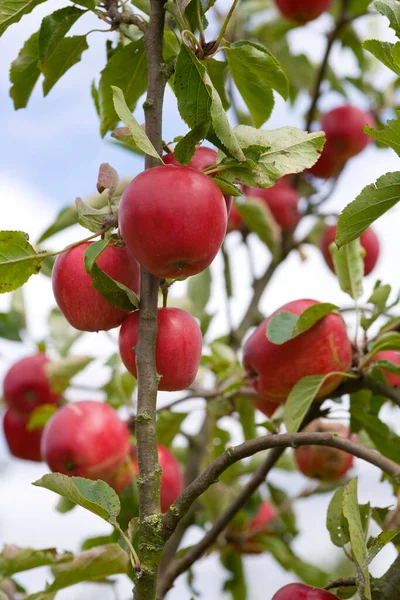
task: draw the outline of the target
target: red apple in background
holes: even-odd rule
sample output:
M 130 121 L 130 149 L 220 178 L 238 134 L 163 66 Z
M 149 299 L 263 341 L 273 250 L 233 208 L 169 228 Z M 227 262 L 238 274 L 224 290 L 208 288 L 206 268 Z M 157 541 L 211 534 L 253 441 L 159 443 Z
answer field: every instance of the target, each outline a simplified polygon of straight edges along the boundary
M 363 132 L 363 129 L 368 123 L 372 128 L 375 124 L 375 120 L 371 114 L 356 107 L 348 104 L 336 108 L 328 112 L 322 117 L 321 124 L 321 129 L 325 132 L 327 140 L 335 151 L 338 158 L 344 161 L 360 153 L 372 140 L 368 135 Z
M 337 600 L 338 597 L 325 590 L 312 587 L 302 583 L 291 583 L 282 588 L 273 596 L 272 600 Z
M 41 441 L 43 429 L 34 429 L 30 431 L 27 429 L 28 417 L 17 413 L 11 409 L 7 409 L 4 415 L 3 424 L 4 433 L 10 453 L 16 457 L 22 459 L 40 462 L 42 461 L 41 454 Z
M 166 512 L 183 490 L 183 474 L 179 463 L 171 451 L 162 445 L 158 445 L 158 459 L 162 470 L 160 498 L 162 513 Z M 110 484 L 117 493 L 121 494 L 126 487 L 130 485 L 139 473 L 139 469 L 137 459 L 137 450 L 135 446 L 131 446 L 130 457 L 128 458 L 129 464 L 124 464 L 120 467 L 111 480 Z
M 98 479 L 109 480 L 125 459 L 129 452 L 130 445 L 129 432 L 126 425 L 120 418 L 115 410 L 106 403 L 93 401 L 82 401 L 68 404 L 63 407 L 49 420 L 44 429 L 41 447 L 42 456 L 52 471 L 72 476 L 79 476 L 91 479 Z
M 275 0 L 277 7 L 285 18 L 292 21 L 303 24 L 313 20 L 320 16 L 324 12 L 328 10 L 333 0 Z
M 345 452 L 335 448 L 320 446 L 300 446 L 295 451 L 295 457 L 299 470 L 308 477 L 319 479 L 321 481 L 330 483 L 340 481 L 352 466 L 354 461 L 354 456 Z M 304 432 L 334 433 L 342 437 L 347 437 L 348 433 L 347 427 L 340 423 L 317 419 L 304 428 Z
M 221 246 L 226 233 L 227 221 L 226 205 L 222 194 L 213 180 L 200 172 L 188 167 L 178 167 L 171 165 L 165 165 L 144 171 L 135 178 L 126 189 L 121 200 L 119 212 L 120 231 L 129 251 L 153 275 L 163 278 L 182 278 L 201 272 L 210 265 Z
M 50 361 L 44 354 L 38 353 L 34 355 L 26 357 L 18 361 L 10 368 L 5 377 L 3 383 L 3 396 L 7 405 L 15 411 L 27 414 L 31 413 L 37 406 L 45 404 L 55 404 L 60 400 L 60 395 L 52 392 L 45 369 L 45 364 Z
M 91 332 L 111 329 L 120 325 L 128 313 L 112 305 L 99 291 L 92 286 L 93 278 L 86 272 L 84 264 L 84 255 L 91 242 L 87 242 L 79 245 L 58 256 L 53 269 L 52 277 L 53 291 L 58 306 L 69 323 L 78 330 Z M 140 267 L 136 260 L 123 248 L 111 245 L 106 247 L 97 260 L 98 266 L 113 279 L 125 285 L 138 294 L 140 286 Z
M 341 316 L 336 313 L 330 313 L 317 322 L 308 330 L 294 338 L 280 345 L 273 344 L 267 337 L 267 327 L 270 318 L 279 312 L 285 311 L 300 315 L 304 310 L 318 302 L 306 299 L 292 302 L 283 306 L 262 322 L 246 342 L 243 349 L 243 364 L 246 371 L 249 383 L 255 390 L 269 402 L 276 403 L 284 402 L 295 384 L 305 376 L 316 375 L 324 375 L 334 371 L 347 371 L 351 364 L 352 356 L 351 344 L 347 335 L 345 324 Z M 335 375 L 328 378 L 319 391 L 316 398 L 320 398 L 335 390 L 342 380 L 341 376 Z
M 373 229 L 369 228 L 360 236 L 360 242 L 366 253 L 364 259 L 364 274 L 367 275 L 372 272 L 379 258 L 380 248 L 379 240 Z M 326 228 L 321 237 L 320 242 L 320 248 L 326 262 L 330 269 L 334 272 L 334 267 L 332 257 L 329 248 L 330 244 L 335 241 L 337 225 L 333 225 Z
M 373 358 L 373 362 L 384 360 L 389 361 L 395 364 L 400 366 L 400 352 L 392 350 L 385 350 L 377 353 Z M 382 369 L 382 373 L 386 378 L 388 385 L 395 387 L 400 387 L 400 376 L 387 370 Z
M 307 171 L 315 177 L 326 179 L 338 176 L 344 165 L 344 162 L 336 151 L 333 143 L 327 140 L 317 162 L 309 169 Z
M 259 533 L 263 527 L 267 528 L 267 524 L 273 520 L 277 518 L 277 512 L 275 508 L 272 504 L 267 501 L 263 501 L 260 506 L 257 514 L 250 522 L 248 526 L 250 531 L 255 530 Z
M 158 321 L 158 332 L 156 346 L 156 359 L 157 373 L 162 377 L 157 388 L 162 391 L 176 391 L 185 389 L 192 384 L 196 376 L 199 365 L 202 349 L 202 337 L 200 328 L 193 316 L 180 309 L 167 307 L 158 309 L 157 315 Z M 135 312 L 126 318 L 120 330 L 119 341 L 120 354 L 125 367 L 137 379 L 136 356 L 135 349 L 138 338 L 139 314 Z
M 231 542 L 236 550 L 242 554 L 257 554 L 262 553 L 265 549 L 262 543 L 262 536 L 272 532 L 273 528 L 273 522 L 277 519 L 278 514 L 274 506 L 267 501 L 262 501 L 256 516 L 251 520 L 244 529 L 237 531 L 233 526 L 229 530 Z
M 243 190 L 246 196 L 250 196 L 257 197 L 263 200 L 268 207 L 276 221 L 284 232 L 293 230 L 298 223 L 301 217 L 298 206 L 299 200 L 299 196 L 296 190 L 287 183 L 284 179 L 280 179 L 273 187 L 267 188 L 252 187 L 243 186 Z
M 202 171 L 207 168 L 213 166 L 217 163 L 218 155 L 217 151 L 211 148 L 203 146 L 198 146 L 195 151 L 192 158 L 187 166 L 199 171 Z M 163 162 L 170 165 L 181 166 L 181 164 L 175 157 L 174 153 L 171 153 L 163 155 Z M 232 204 L 232 196 L 228 195 L 224 195 L 228 216 L 230 212 Z M 213 174 L 217 176 L 217 173 Z
M 243 221 L 241 215 L 236 206 L 233 202 L 228 218 L 227 230 L 227 234 L 233 231 L 240 231 L 243 225 Z

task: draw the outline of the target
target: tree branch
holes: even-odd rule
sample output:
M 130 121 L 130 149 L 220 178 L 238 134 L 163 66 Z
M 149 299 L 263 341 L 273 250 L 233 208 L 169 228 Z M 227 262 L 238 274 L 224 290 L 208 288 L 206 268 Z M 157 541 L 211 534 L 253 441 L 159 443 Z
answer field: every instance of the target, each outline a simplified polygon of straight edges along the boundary
M 139 553 L 142 569 L 137 577 L 134 594 L 135 600 L 154 600 L 156 595 L 157 574 L 163 546 L 158 534 L 161 522 L 160 493 L 161 470 L 158 461 L 156 429 L 156 406 L 158 382 L 157 378 L 155 353 L 157 333 L 157 312 L 159 279 L 151 275 L 142 266 L 137 356 L 138 386 L 138 412 L 135 423 L 137 440 L 139 472 L 138 483 L 140 528 Z M 162 56 L 164 23 L 165 17 L 164 0 L 150 0 L 150 18 L 145 40 L 148 69 L 148 86 L 147 97 L 144 105 L 146 134 L 158 152 L 162 153 L 162 112 L 165 82 L 162 72 Z M 145 168 L 149 169 L 157 165 L 159 161 L 146 154 Z
M 385 397 L 391 400 L 400 407 L 400 391 L 399 389 L 385 384 L 380 382 L 369 375 L 362 375 L 362 388 L 371 390 L 375 394 Z
M 384 576 L 380 579 L 374 580 L 372 588 L 372 600 L 395 600 L 399 597 L 400 581 L 400 556 L 399 554 Z

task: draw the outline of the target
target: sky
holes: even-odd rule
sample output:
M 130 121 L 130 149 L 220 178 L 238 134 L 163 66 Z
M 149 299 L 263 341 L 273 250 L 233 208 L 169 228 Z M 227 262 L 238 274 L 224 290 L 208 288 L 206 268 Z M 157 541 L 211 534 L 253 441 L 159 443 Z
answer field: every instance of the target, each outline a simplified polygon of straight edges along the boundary
M 14 111 L 8 93 L 8 69 L 23 43 L 39 26 L 42 16 L 66 4 L 53 0 L 49 0 L 0 37 L 0 118 L 2 133 L 0 140 L 0 196 L 3 208 L 1 229 L 24 229 L 34 241 L 63 205 L 94 192 L 99 164 L 108 161 L 122 177 L 133 176 L 142 169 L 141 161 L 99 137 L 98 120 L 90 95 L 90 83 L 105 64 L 104 41 L 101 34 L 91 33 L 90 47 L 79 64 L 72 68 L 43 100 L 39 85 L 25 110 Z M 0 542 L 77 550 L 84 537 L 108 532 L 108 525 L 81 508 L 63 516 L 54 511 L 55 495 L 29 485 L 47 471 L 45 466 L 11 459 L 0 435 Z M 276 274 L 262 300 L 262 310 L 267 314 L 289 301 L 303 296 L 351 307 L 352 301 L 341 292 L 335 278 L 326 267 L 317 249 L 306 247 L 307 262 L 294 252 Z M 14 361 L 34 351 L 34 342 L 44 338 L 48 309 L 54 305 L 49 280 L 41 275 L 31 278 L 25 288 L 30 336 L 23 345 L 0 341 L 0 379 Z M 391 150 L 377 150 L 371 147 L 349 164 L 326 210 L 338 212 L 366 186 L 385 172 L 398 170 L 398 159 Z M 334 553 L 325 526 L 325 517 L 328 497 L 319 497 L 297 503 L 296 512 L 302 533 L 296 541 L 296 550 L 308 560 L 330 567 Z M 365 282 L 364 301 L 378 278 L 393 285 L 395 294 L 399 290 L 398 253 L 399 210 L 395 209 L 378 221 L 374 227 L 381 241 L 381 258 L 376 270 Z M 251 584 L 249 596 L 254 600 L 269 599 L 278 588 L 292 580 L 268 555 L 246 558 L 246 568 Z M 234 321 L 238 322 L 250 297 L 247 257 L 238 234 L 232 233 L 228 242 L 234 265 L 234 298 L 232 305 Z M 89 334 L 76 345 L 75 352 L 95 355 L 98 359 L 76 383 L 103 383 L 108 372 L 100 365 L 115 349 L 115 343 L 104 334 Z M 379 474 L 375 468 L 357 461 L 354 473 L 360 475 L 360 502 L 371 501 L 373 505 L 385 506 L 393 502 L 388 486 L 379 482 Z M 196 579 L 204 600 L 223 599 L 220 589 L 224 574 L 215 557 L 210 555 L 195 568 Z M 322 53 L 323 33 L 330 21 L 323 18 L 291 36 L 292 48 L 312 54 L 313 60 Z M 208 308 L 217 314 L 210 331 L 210 337 L 224 333 L 226 325 L 223 303 L 222 262 L 218 256 L 213 266 L 213 295 Z M 130 593 L 130 583 L 121 578 L 116 596 L 114 590 L 102 588 L 101 595 L 95 585 L 59 593 L 60 600 L 76 600 L 93 598 L 126 600 Z M 166 96 L 164 138 L 170 140 L 188 130 L 177 114 L 172 94 L 168 91 Z M 292 125 L 303 127 L 300 114 L 304 107 L 301 103 L 296 112 L 289 112 L 283 101 L 278 98 L 268 128 Z M 303 476 L 275 472 L 271 477 L 272 482 L 294 495 L 309 483 Z M 39 569 L 20 576 L 31 592 L 42 589 L 48 575 L 46 569 Z M 268 260 L 267 251 L 255 238 L 250 241 L 259 275 Z M 83 235 L 78 227 L 53 239 L 48 246 L 60 248 Z M 350 55 L 334 53 L 335 62 L 339 71 L 351 73 L 354 66 Z M 187 432 L 194 431 L 201 417 L 201 403 L 195 405 L 184 425 Z M 372 564 L 373 574 L 379 574 L 394 554 L 389 547 Z M 190 593 L 182 577 L 172 595 L 177 600 L 188 600 Z M 75 25 L 71 35 L 99 26 L 87 16 L 87 22 Z M 88 394 L 74 390 L 69 393 L 70 400 L 89 399 Z M 387 409 L 385 415 L 392 425 L 398 421 L 396 410 Z M 328 108 L 342 100 L 330 95 L 321 107 Z M 195 530 L 184 543 L 193 543 L 202 533 Z M 9 297 L 0 296 L 0 310 L 7 309 Z M 388 31 L 382 22 L 382 30 L 374 33 L 374 37 L 383 37 Z M 179 284 L 174 294 L 184 295 L 185 284 Z M 166 393 L 160 395 L 160 402 L 167 402 L 172 398 Z M 137 119 L 142 120 L 141 108 L 137 109 Z M 305 221 L 301 226 L 306 230 L 309 224 Z

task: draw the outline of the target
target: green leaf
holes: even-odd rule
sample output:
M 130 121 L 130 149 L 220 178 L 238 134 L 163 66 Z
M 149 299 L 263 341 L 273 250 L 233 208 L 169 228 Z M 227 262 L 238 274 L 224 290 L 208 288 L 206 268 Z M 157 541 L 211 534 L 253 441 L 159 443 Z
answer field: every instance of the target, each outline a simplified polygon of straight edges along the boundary
M 400 375 L 400 365 L 394 363 L 388 360 L 379 360 L 375 362 L 374 362 L 372 366 L 374 368 L 384 369 L 385 370 Z
M 10 89 L 10 95 L 13 100 L 15 110 L 26 107 L 31 94 L 38 79 L 41 73 L 40 69 L 38 65 L 39 59 L 39 32 L 35 32 L 26 42 L 20 51 L 17 58 L 12 62 L 10 70 L 10 81 L 12 85 Z
M 109 243 L 109 239 L 105 239 L 92 243 L 85 252 L 84 262 L 86 271 L 93 278 L 92 285 L 98 291 L 115 306 L 120 309 L 126 311 L 131 311 L 139 306 L 139 299 L 135 293 L 126 286 L 110 277 L 98 266 L 96 262 L 100 254 Z
M 223 586 L 223 591 L 230 593 L 231 600 L 247 600 L 247 587 L 244 573 L 243 560 L 239 552 L 232 548 L 228 547 L 220 552 L 220 558 L 221 562 L 225 568 L 230 574 L 230 578 L 226 580 Z
M 373 7 L 383 15 L 387 17 L 389 21 L 391 27 L 395 32 L 397 37 L 400 37 L 400 6 L 397 0 L 374 0 Z
M 57 410 L 57 406 L 53 404 L 45 404 L 36 407 L 30 414 L 27 426 L 27 430 L 30 431 L 37 429 L 43 428 Z
M 385 285 L 381 285 L 380 282 L 375 287 L 372 293 L 367 302 L 373 304 L 377 308 L 380 313 L 384 312 L 386 308 L 388 299 L 391 292 L 391 286 L 387 284 Z
M 54 49 L 52 53 L 48 56 L 42 66 L 42 71 L 44 76 L 43 87 L 44 96 L 46 96 L 57 82 L 70 68 L 81 60 L 82 53 L 89 48 L 88 47 L 86 36 L 76 36 L 72 37 L 63 38 Z
M 349 531 L 352 553 L 363 575 L 363 580 L 357 578 L 357 588 L 362 598 L 366 600 L 371 600 L 371 593 L 368 568 L 364 566 L 367 555 L 365 536 L 361 518 L 360 509 L 358 504 L 357 489 L 357 479 L 352 479 L 343 491 L 342 504 L 343 514 L 348 523 Z
M 119 117 L 129 129 L 131 131 L 134 143 L 146 154 L 158 159 L 161 163 L 163 162 L 160 156 L 146 135 L 143 129 L 132 115 L 125 101 L 124 95 L 121 89 L 115 86 L 111 86 L 113 93 L 113 101 L 115 110 Z
M 205 65 L 183 44 L 177 60 L 174 83 L 174 91 L 177 97 L 179 113 L 189 127 L 194 128 L 200 123 L 209 120 L 212 124 L 218 141 L 226 150 L 230 154 L 242 162 L 245 158 L 234 133 L 231 128 L 221 100 L 206 70 Z
M 116 86 L 121 89 L 130 113 L 134 110 L 139 99 L 145 92 L 147 88 L 147 63 L 143 38 L 124 46 L 118 46 L 101 73 L 101 77 L 98 91 L 100 119 L 101 119 L 100 130 L 102 138 L 109 131 L 116 127 L 121 116 L 116 111 L 114 107 L 112 86 Z
M 257 128 L 261 126 L 269 117 L 272 111 L 274 103 L 272 89 L 276 90 L 285 100 L 288 96 L 289 82 L 279 63 L 265 47 L 247 41 L 238 41 L 224 48 L 232 77 L 250 112 Z
M 339 248 L 334 242 L 329 246 L 329 250 L 332 256 L 334 267 L 341 289 L 355 300 L 359 299 L 362 295 L 363 291 L 363 284 L 364 262 L 365 251 L 361 245 L 360 240 L 356 239 Z
M 74 558 L 71 553 L 58 553 L 56 549 L 52 548 L 37 550 L 33 548 L 23 548 L 13 545 L 5 545 L 0 555 L 0 571 L 1 577 L 7 578 L 14 574 L 43 566 L 52 565 L 56 564 L 57 562 L 70 561 Z
M 213 180 L 218 186 L 221 191 L 224 195 L 231 195 L 235 197 L 238 197 L 243 195 L 241 189 L 237 186 L 228 182 L 222 178 L 214 175 Z
M 67 7 L 60 9 L 45 17 L 42 21 L 39 34 L 39 51 L 40 61 L 44 64 L 46 60 L 65 36 L 72 26 L 86 11 L 80 9 L 75 6 L 67 6 Z
M 23 15 L 30 13 L 33 9 L 45 0 L 0 0 L 0 37 L 11 24 L 19 22 Z
M 0 337 L 7 340 L 20 342 L 22 339 L 20 334 L 21 330 L 25 329 L 25 323 L 24 319 L 18 311 L 12 309 L 7 313 L 0 313 Z
M 69 386 L 71 379 L 77 374 L 86 368 L 86 366 L 91 363 L 94 357 L 86 356 L 67 356 L 67 357 L 54 361 L 50 361 L 45 365 L 45 369 L 52 391 L 56 393 L 63 393 Z
M 259 238 L 268 248 L 271 252 L 273 256 L 277 256 L 280 250 L 281 232 L 279 225 L 275 221 L 271 212 L 265 202 L 258 197 L 244 196 L 244 203 L 237 203 L 236 207 L 250 231 L 254 232 Z
M 63 357 L 67 354 L 71 347 L 83 334 L 83 332 L 78 331 L 69 324 L 62 313 L 58 308 L 53 308 L 50 313 L 48 320 L 48 324 L 52 341 L 58 353 Z
M 255 439 L 257 437 L 257 433 L 255 423 L 255 409 L 253 405 L 246 396 L 240 396 L 240 394 L 235 397 L 235 407 L 238 412 L 240 421 L 242 427 L 245 440 Z
M 101 230 L 104 223 L 105 217 L 110 215 L 110 209 L 108 206 L 100 209 L 93 208 L 85 203 L 81 198 L 76 198 L 76 207 L 78 214 L 78 221 L 81 226 L 95 233 Z M 117 208 L 112 207 L 114 214 L 117 214 Z
M 115 354 L 116 360 L 111 365 L 107 360 L 107 366 L 111 366 L 112 370 L 110 380 L 101 388 L 107 395 L 106 402 L 116 409 L 117 409 L 124 405 L 129 406 L 132 404 L 132 395 L 137 383 L 136 379 L 128 372 L 123 367 L 119 354 Z
M 205 67 L 206 65 L 207 72 L 221 100 L 224 109 L 227 110 L 230 108 L 230 100 L 226 92 L 226 79 L 228 72 L 228 67 L 227 63 L 217 60 L 213 58 L 208 58 L 204 63 Z
M 59 513 L 64 514 L 71 511 L 72 510 L 77 506 L 76 503 L 69 500 L 67 498 L 61 497 L 55 507 L 55 508 Z M 86 548 L 81 548 L 84 549 L 88 549 Z
M 368 551 L 365 562 L 362 566 L 363 569 L 367 568 L 368 566 L 380 551 L 400 533 L 400 530 L 392 530 L 388 531 L 383 531 L 376 537 L 371 540 L 368 545 Z
M 32 484 L 36 486 L 45 488 L 58 494 L 79 505 L 100 517 L 109 523 L 115 525 L 117 517 L 120 511 L 120 502 L 118 496 L 115 492 L 108 484 L 103 481 L 94 481 L 78 477 L 70 477 L 57 473 L 53 473 L 45 475 L 40 479 Z
M 187 165 L 190 161 L 194 153 L 199 142 L 205 139 L 210 127 L 209 121 L 203 121 L 197 125 L 182 138 L 175 147 L 174 154 L 177 160 L 183 165 Z
M 280 311 L 269 320 L 267 330 L 267 338 L 274 344 L 280 345 L 308 330 L 312 327 L 320 320 L 332 312 L 338 309 L 338 306 L 330 303 L 318 303 L 308 308 L 299 315 L 284 311 Z
M 371 357 L 378 352 L 385 350 L 400 350 L 400 332 L 385 332 L 375 340 L 368 345 L 369 356 Z
M 351 398 L 351 415 L 352 423 L 355 419 L 366 432 L 377 450 L 390 459 L 397 463 L 400 463 L 400 437 L 376 416 L 377 415 L 366 409 L 365 403 L 359 402 L 356 395 L 352 393 Z
M 367 40 L 362 43 L 364 49 L 368 51 L 387 67 L 399 76 L 400 74 L 400 67 L 394 59 L 393 55 L 394 49 L 398 44 L 395 45 L 391 43 L 378 40 Z
M 327 378 L 331 376 L 329 373 L 328 375 L 314 375 L 304 377 L 298 381 L 292 389 L 288 397 L 284 407 L 284 423 L 288 433 L 296 433 L 307 411 Z
M 348 204 L 339 217 L 336 236 L 336 244 L 340 247 L 357 238 L 377 219 L 396 204 L 400 199 L 400 172 L 388 173 L 379 178 L 376 183 L 366 186 L 355 200 Z
M 169 448 L 171 445 L 175 437 L 180 433 L 181 425 L 188 415 L 187 413 L 173 412 L 169 410 L 163 410 L 158 414 L 156 426 L 158 444 L 159 443 Z
M 48 594 L 50 594 L 82 582 L 103 580 L 105 578 L 118 574 L 126 574 L 128 571 L 129 559 L 129 555 L 123 550 L 119 544 L 114 543 L 101 546 L 97 546 L 81 553 L 68 563 L 55 566 L 52 570 L 55 577 L 52 583 L 48 585 L 45 591 L 28 596 L 25 600 L 47 600 Z
M 188 288 L 188 296 L 196 310 L 196 311 L 201 312 L 205 309 L 210 298 L 211 292 L 211 284 L 212 280 L 211 275 L 211 270 L 208 268 L 199 274 L 194 276 L 189 279 Z
M 23 232 L 19 231 L 0 231 L 0 293 L 10 292 L 22 286 L 28 280 L 30 276 L 39 272 L 42 259 L 28 242 L 29 236 Z
M 390 147 L 400 156 L 400 119 L 394 120 L 388 120 L 383 128 L 379 130 L 375 130 L 367 125 L 364 128 L 364 132 L 368 134 L 372 138 Z
M 344 488 L 339 488 L 333 495 L 328 508 L 326 521 L 326 525 L 329 532 L 332 543 L 338 547 L 343 548 L 350 540 L 348 526 L 348 524 L 343 514 L 342 504 Z

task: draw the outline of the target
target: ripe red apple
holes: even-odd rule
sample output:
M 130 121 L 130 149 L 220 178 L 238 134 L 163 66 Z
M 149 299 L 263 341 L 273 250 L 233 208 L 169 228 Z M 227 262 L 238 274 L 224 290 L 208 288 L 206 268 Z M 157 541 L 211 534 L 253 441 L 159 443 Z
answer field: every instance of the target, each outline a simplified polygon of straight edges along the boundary
M 257 409 L 270 419 L 275 412 L 279 405 L 279 403 L 271 402 L 267 401 L 263 396 L 257 396 L 251 400 L 253 405 Z
M 4 378 L 3 387 L 3 394 L 6 404 L 15 411 L 26 414 L 31 413 L 37 406 L 45 404 L 56 404 L 59 400 L 61 395 L 52 392 L 45 369 L 45 364 L 50 361 L 44 354 L 38 353 L 34 355 L 26 357 L 16 362 L 9 370 Z
M 291 186 L 284 179 L 280 179 L 273 187 L 267 188 L 252 187 L 242 186 L 246 196 L 251 196 L 261 198 L 268 207 L 276 221 L 284 232 L 293 230 L 298 223 L 301 217 L 298 206 L 299 200 L 299 196 L 296 190 Z
M 336 151 L 333 143 L 328 138 L 318 160 L 307 172 L 311 173 L 315 177 L 326 179 L 338 176 L 345 162 Z
M 271 532 L 273 528 L 272 523 L 276 520 L 278 515 L 274 506 L 267 501 L 263 501 L 260 505 L 257 515 L 248 523 L 245 530 L 239 531 L 235 531 L 235 527 L 231 528 L 232 542 L 236 550 L 242 554 L 259 554 L 265 550 L 260 537 Z
M 283 16 L 289 20 L 299 23 L 306 23 L 315 19 L 330 8 L 333 0 L 275 0 L 277 6 Z
M 160 495 L 161 509 L 164 514 L 166 512 L 183 490 L 183 474 L 179 463 L 173 454 L 164 446 L 158 444 L 158 459 L 162 470 Z M 123 464 L 118 470 L 113 477 L 110 484 L 118 494 L 121 494 L 126 487 L 130 484 L 139 473 L 139 469 L 137 459 L 137 450 L 135 446 L 131 446 L 130 456 L 128 459 L 129 463 Z
M 306 299 L 292 302 L 283 306 L 262 322 L 244 345 L 243 354 L 243 364 L 247 373 L 249 384 L 262 396 L 269 402 L 276 403 L 284 402 L 295 384 L 305 376 L 314 375 L 324 375 L 334 371 L 347 371 L 351 364 L 352 356 L 352 348 L 346 332 L 346 328 L 342 317 L 336 313 L 330 313 L 305 332 L 281 345 L 277 345 L 270 342 L 267 336 L 267 326 L 270 318 L 282 310 L 296 314 L 300 314 L 309 307 L 318 302 Z M 320 398 L 336 389 L 342 380 L 341 376 L 336 375 L 328 378 L 315 398 Z
M 277 518 L 277 512 L 275 508 L 272 504 L 267 501 L 263 501 L 260 506 L 257 514 L 250 522 L 248 526 L 250 531 L 255 530 L 258 534 L 263 527 L 267 528 L 267 524 L 273 520 Z
M 240 213 L 237 208 L 235 204 L 233 203 L 228 217 L 227 232 L 228 234 L 232 231 L 240 231 L 243 225 L 243 221 Z
M 383 360 L 389 361 L 397 365 L 400 365 L 400 352 L 392 350 L 385 350 L 377 353 L 373 358 L 373 362 Z M 396 374 L 382 368 L 382 372 L 386 378 L 388 385 L 395 387 L 400 387 L 400 375 L 396 375 Z
M 130 445 L 129 432 L 126 425 L 120 418 L 114 409 L 106 403 L 93 401 L 81 401 L 67 404 L 55 413 L 45 426 L 43 434 L 41 448 L 42 456 L 52 471 L 72 476 L 79 476 L 91 479 L 98 479 L 109 480 L 125 459 L 129 452 Z
M 327 140 L 335 151 L 338 159 L 340 158 L 343 162 L 359 153 L 373 140 L 366 134 L 362 132 L 365 125 L 375 126 L 375 121 L 373 117 L 369 112 L 361 110 L 354 106 L 348 104 L 336 108 L 330 111 L 323 116 L 321 122 L 321 129 L 325 132 Z
M 65 317 L 72 326 L 79 330 L 91 332 L 111 329 L 120 325 L 128 313 L 111 304 L 103 295 L 92 286 L 92 277 L 85 271 L 84 260 L 84 254 L 91 242 L 87 242 L 79 245 L 58 256 L 53 269 L 52 280 L 54 296 L 59 307 Z M 123 248 L 115 246 L 107 246 L 100 255 L 97 261 L 98 266 L 110 277 L 128 287 L 138 294 L 140 286 L 140 268 L 136 260 Z
M 202 337 L 200 327 L 192 315 L 178 308 L 167 307 L 158 309 L 158 331 L 156 347 L 156 357 L 157 373 L 162 376 L 157 389 L 164 391 L 176 391 L 188 388 L 193 382 L 196 376 L 202 351 Z M 139 316 L 138 312 L 134 312 L 126 318 L 121 328 L 119 338 L 119 348 L 122 361 L 129 372 L 137 379 L 136 356 L 135 348 L 138 338 Z
M 338 449 L 321 446 L 300 446 L 295 451 L 295 457 L 299 470 L 308 477 L 315 478 L 325 482 L 335 482 L 341 480 L 352 466 L 354 461 L 354 456 Z M 342 424 L 319 419 L 310 423 L 303 431 L 308 432 L 332 433 L 337 434 L 342 437 L 347 437 L 348 433 L 347 427 Z
M 119 217 L 121 234 L 130 252 L 153 275 L 163 278 L 183 278 L 201 272 L 211 264 L 219 249 L 225 236 L 227 224 L 227 215 L 225 201 L 217 185 L 207 175 L 188 167 L 177 167 L 170 164 L 144 171 L 135 178 L 126 189 L 120 202 Z
M 338 597 L 325 590 L 312 587 L 302 583 L 291 583 L 282 588 L 273 596 L 272 600 L 337 600 Z
M 43 429 L 35 429 L 30 432 L 27 428 L 28 418 L 18 413 L 11 409 L 7 409 L 4 415 L 3 424 L 4 433 L 10 453 L 16 457 L 22 459 L 40 462 L 42 461 L 40 448 Z
M 372 228 L 368 228 L 360 237 L 360 242 L 366 253 L 364 259 L 364 274 L 367 275 L 372 272 L 379 258 L 380 248 L 379 239 Z M 320 248 L 326 262 L 330 269 L 334 272 L 334 267 L 332 257 L 329 248 L 330 244 L 335 241 L 337 225 L 333 225 L 327 228 L 326 228 L 321 237 L 320 242 Z
M 202 146 L 196 147 L 196 149 L 191 160 L 187 166 L 199 171 L 202 171 L 207 168 L 213 166 L 217 163 L 218 153 L 214 150 L 208 147 Z M 181 166 L 181 164 L 175 157 L 174 153 L 171 153 L 163 155 L 163 162 L 170 165 Z M 224 195 L 228 216 L 230 212 L 232 204 L 232 196 L 228 195 Z

